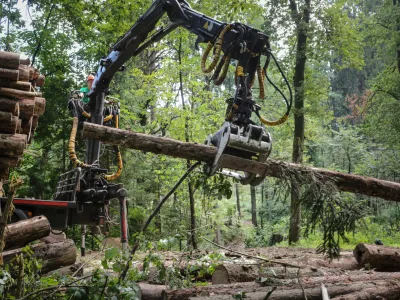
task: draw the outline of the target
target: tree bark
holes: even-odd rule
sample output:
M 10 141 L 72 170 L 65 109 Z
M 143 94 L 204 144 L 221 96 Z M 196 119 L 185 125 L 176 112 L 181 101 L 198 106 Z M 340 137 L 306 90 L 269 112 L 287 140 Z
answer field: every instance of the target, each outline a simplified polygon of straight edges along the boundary
M 3 169 L 18 166 L 18 165 L 20 162 L 20 158 L 16 157 L 12 157 L 14 158 L 0 156 L 0 169 Z
M 400 248 L 390 247 L 379 245 L 374 245 L 359 243 L 354 250 L 353 253 L 357 261 L 361 266 L 365 266 L 367 264 L 372 268 L 381 271 L 400 271 Z
M 251 207 L 252 223 L 254 227 L 256 227 L 258 226 L 257 221 L 257 210 L 256 193 L 256 189 L 254 186 L 250 186 L 251 196 Z
M 230 156 L 224 155 L 224 157 L 229 157 L 229 165 L 225 165 L 226 161 L 222 160 L 222 166 L 236 170 L 240 170 L 248 172 L 257 172 L 265 168 L 267 171 L 267 176 L 278 178 L 287 178 L 287 174 L 294 173 L 304 177 L 305 183 L 313 176 L 319 178 L 322 183 L 329 180 L 336 184 L 337 188 L 342 191 L 362 194 L 367 196 L 378 197 L 388 200 L 400 202 L 400 183 L 387 181 L 374 178 L 342 173 L 318 168 L 304 166 L 291 163 L 286 163 L 269 159 L 265 164 L 258 162 Z M 145 151 L 180 158 L 200 161 L 208 163 L 212 163 L 217 152 L 217 148 L 195 143 L 187 143 L 171 139 L 147 135 L 125 130 L 118 129 L 84 122 L 83 126 L 82 135 L 82 139 L 95 139 L 107 144 L 118 145 L 122 147 Z
M 27 136 L 22 134 L 16 134 L 12 135 L 8 134 L 0 134 L 0 156 L 17 157 L 21 156 L 23 154 L 26 144 L 27 140 Z
M 38 78 L 35 82 L 35 85 L 38 87 L 42 87 L 45 83 L 45 76 L 40 74 L 39 74 Z
M 31 92 L 23 91 L 15 89 L 1 87 L 0 90 L 0 95 L 3 96 L 18 100 L 23 99 L 30 99 L 34 100 L 36 96 L 37 97 L 41 97 L 42 95 L 41 93 L 35 92 Z
M 7 68 L 0 68 L 0 77 L 1 79 L 5 79 L 14 81 L 18 81 L 19 79 L 19 70 L 5 69 Z
M 46 217 L 42 216 L 38 216 L 30 219 L 24 220 L 14 223 L 8 224 L 5 232 L 5 239 L 4 237 L 5 244 L 5 248 L 3 249 L 8 249 L 16 247 L 23 247 L 32 241 L 48 236 L 50 233 L 50 224 Z
M 8 99 L 0 98 L 0 111 L 5 112 L 10 112 L 14 115 L 19 117 L 20 115 L 20 106 L 18 102 Z
M 18 79 L 19 81 L 28 82 L 31 78 L 31 72 L 29 67 L 24 65 L 20 65 L 19 68 L 19 74 Z
M 228 264 L 229 263 L 217 266 L 212 276 L 212 281 L 213 285 L 255 281 L 259 277 L 273 278 L 284 279 L 293 279 L 297 278 L 298 274 L 298 268 L 273 267 L 269 268 L 261 267 L 261 268 L 257 265 L 250 265 Z M 300 272 L 302 277 L 314 277 L 323 276 L 323 272 L 319 271 L 315 269 L 304 269 Z
M 309 288 L 303 289 L 299 288 L 293 289 L 289 289 L 275 290 L 267 300 L 301 300 L 305 299 L 303 294 L 306 294 L 308 300 L 321 300 L 321 290 L 320 286 L 315 288 Z M 328 292 L 331 297 L 335 297 L 352 293 L 368 288 L 387 288 L 391 286 L 391 283 L 385 282 L 366 283 L 362 283 L 358 282 L 353 284 L 347 285 L 334 286 L 328 287 Z M 194 300 L 231 300 L 233 294 L 225 290 L 226 294 L 222 294 L 205 297 L 195 297 L 188 298 Z M 269 288 L 262 292 L 246 293 L 246 300 L 264 300 L 268 291 L 272 288 Z M 184 298 L 179 298 L 181 300 Z
M 0 52 L 0 68 L 2 68 L 18 70 L 20 63 L 20 54 L 11 52 L 1 51 Z
M 23 99 L 18 101 L 19 104 L 20 116 L 21 119 L 28 120 L 32 118 L 33 117 L 36 103 L 36 101 L 31 99 Z
M 393 285 L 388 287 L 377 287 L 369 288 L 353 293 L 333 298 L 332 300 L 374 300 L 378 299 L 393 300 L 398 300 L 400 297 L 400 284 L 397 282 L 392 282 Z
M 76 260 L 76 248 L 74 242 L 71 240 L 66 240 L 66 241 L 57 243 L 49 244 L 42 243 L 30 246 L 34 253 L 34 257 L 41 259 L 43 262 L 42 273 L 46 273 L 53 270 L 57 269 L 63 266 L 66 266 L 74 264 Z M 3 259 L 5 263 L 9 261 L 17 255 L 22 254 L 22 248 L 6 251 L 3 252 Z
M 246 293 L 246 299 L 264 299 L 268 291 L 274 286 L 278 286 L 278 289 L 273 292 L 269 299 L 296 300 L 294 299 L 303 300 L 304 296 L 302 289 L 299 288 L 298 279 L 287 281 L 282 281 L 283 286 L 277 281 L 271 281 L 270 285 L 263 286 L 255 282 L 251 282 L 228 284 L 218 285 L 200 286 L 182 289 L 168 289 L 162 292 L 162 299 L 167 300 L 179 300 L 194 299 L 198 300 L 213 299 L 232 299 L 232 295 L 240 293 Z M 362 290 L 366 288 L 378 287 L 389 288 L 391 287 L 390 281 L 361 282 L 363 281 L 350 282 L 345 280 L 345 282 L 340 281 L 335 284 L 326 284 L 329 295 L 332 297 L 348 294 Z M 312 285 L 302 283 L 308 299 L 312 299 L 321 300 L 321 292 L 320 283 Z
M 164 285 L 160 285 L 150 284 L 139 282 L 138 284 L 140 289 L 141 295 L 140 299 L 145 300 L 157 300 L 162 299 L 162 292 L 168 288 L 168 287 Z
M 8 80 L 0 79 L 0 87 L 3 87 L 15 89 L 25 91 L 31 91 L 31 84 L 30 82 L 18 81 L 12 81 Z
M 40 116 L 44 114 L 45 110 L 45 105 L 46 103 L 45 98 L 39 97 L 35 97 L 34 102 L 35 100 L 34 115 L 36 116 Z

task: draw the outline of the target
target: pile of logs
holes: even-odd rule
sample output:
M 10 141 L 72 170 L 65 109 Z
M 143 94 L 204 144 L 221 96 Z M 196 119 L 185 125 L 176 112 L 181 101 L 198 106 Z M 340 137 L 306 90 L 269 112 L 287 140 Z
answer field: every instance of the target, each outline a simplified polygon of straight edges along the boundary
M 42 216 L 39 216 L 7 225 L 4 238 L 5 247 L 2 253 L 3 263 L 7 263 L 23 252 L 23 247 L 32 242 L 30 249 L 34 252 L 33 256 L 40 260 L 42 264 L 42 273 L 46 273 L 50 271 L 74 264 L 76 260 L 76 248 L 73 241 L 65 237 L 64 233 L 57 235 L 51 233 L 50 224 L 46 217 Z
M 223 300 L 240 299 L 245 298 L 250 300 L 255 299 L 263 300 L 322 299 L 362 300 L 371 299 L 400 299 L 400 248 L 372 245 L 360 243 L 353 252 L 345 252 L 340 260 L 330 261 L 310 249 L 266 248 L 264 253 L 250 254 L 250 259 L 244 257 L 224 262 L 217 266 L 209 283 L 188 288 L 174 289 L 168 288 L 163 281 L 156 285 L 154 280 L 139 284 L 142 294 L 142 299 L 185 300 Z M 271 258 L 270 262 L 254 259 L 256 255 L 265 258 L 267 254 Z M 178 266 L 181 272 L 192 268 Z M 164 263 L 168 264 L 168 258 Z
M 8 178 L 9 168 L 18 165 L 27 144 L 30 143 L 34 132 L 38 124 L 38 118 L 45 112 L 45 99 L 42 97 L 42 93 L 36 91 L 36 87 L 43 87 L 45 77 L 39 73 L 37 69 L 29 65 L 29 59 L 23 59 L 16 53 L 0 51 L 0 150 L 0 180 Z

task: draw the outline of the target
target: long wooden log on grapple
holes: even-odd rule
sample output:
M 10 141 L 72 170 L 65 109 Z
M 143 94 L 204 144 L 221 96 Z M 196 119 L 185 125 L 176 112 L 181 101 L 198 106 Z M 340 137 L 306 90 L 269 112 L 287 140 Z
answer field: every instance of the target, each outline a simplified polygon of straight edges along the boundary
M 35 240 L 48 236 L 50 233 L 50 224 L 46 217 L 42 216 L 37 216 L 32 218 L 7 225 L 4 239 L 5 245 L 4 249 L 8 249 L 18 247 L 23 247 L 29 243 Z
M 358 263 L 362 266 L 368 265 L 369 267 L 374 268 L 379 271 L 400 271 L 400 248 L 384 246 L 382 245 L 373 245 L 369 244 L 359 243 L 354 250 L 353 253 Z
M 322 183 L 324 179 L 333 181 L 339 190 L 354 193 L 377 197 L 388 200 L 400 202 L 400 183 L 387 181 L 374 178 L 342 173 L 334 171 L 295 164 L 277 161 L 270 159 L 263 163 L 231 156 L 224 156 L 229 159 L 222 161 L 222 167 L 228 167 L 232 169 L 255 173 L 260 172 L 260 169 L 266 169 L 267 176 L 279 178 L 287 178 L 287 175 L 294 172 L 308 178 L 313 175 L 319 178 Z M 125 130 L 118 129 L 84 122 L 82 133 L 83 138 L 88 139 L 98 140 L 104 143 L 139 150 L 181 158 L 200 161 L 208 163 L 212 163 L 217 152 L 217 148 L 193 143 L 187 143 L 171 139 L 147 135 Z
M 42 260 L 43 264 L 42 268 L 42 272 L 45 273 L 59 268 L 65 266 L 71 265 L 75 263 L 77 254 L 75 245 L 72 240 L 67 240 L 60 242 L 51 244 L 41 243 L 30 246 L 34 253 L 33 256 Z M 4 251 L 2 254 L 4 263 L 6 263 L 22 252 L 22 248 L 12 250 Z

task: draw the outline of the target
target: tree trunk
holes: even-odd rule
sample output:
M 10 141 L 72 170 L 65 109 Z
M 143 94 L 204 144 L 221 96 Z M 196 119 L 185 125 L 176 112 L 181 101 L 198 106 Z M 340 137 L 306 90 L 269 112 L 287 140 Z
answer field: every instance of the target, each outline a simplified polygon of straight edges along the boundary
M 240 200 L 239 187 L 238 183 L 235 183 L 236 199 L 237 208 L 238 214 L 239 219 L 241 219 L 241 215 Z
M 307 183 L 310 177 L 317 176 L 321 182 L 330 181 L 336 184 L 337 188 L 342 191 L 362 194 L 368 196 L 379 197 L 383 199 L 400 202 L 400 183 L 387 181 L 374 178 L 342 173 L 318 168 L 304 166 L 291 163 L 286 163 L 270 159 L 265 163 L 224 155 L 221 161 L 223 167 L 228 167 L 235 170 L 240 170 L 248 172 L 258 172 L 263 169 L 267 169 L 267 176 L 278 178 L 287 178 L 287 174 L 294 173 L 304 177 L 304 183 Z M 147 135 L 125 130 L 118 129 L 85 122 L 83 125 L 82 136 L 83 139 L 95 139 L 107 144 L 118 145 L 122 147 L 145 151 L 180 158 L 200 161 L 208 163 L 212 163 L 217 152 L 217 148 L 195 143 L 187 143 L 171 139 Z M 1 134 L 0 136 L 0 155 L 1 153 Z
M 67 240 L 62 242 L 50 244 L 40 243 L 41 244 L 32 245 L 31 248 L 34 253 L 34 257 L 41 259 L 43 262 L 42 273 L 46 273 L 50 271 L 55 270 L 63 266 L 66 266 L 74 264 L 76 260 L 76 248 L 74 242 L 71 240 Z M 3 252 L 3 258 L 4 262 L 8 262 L 17 255 L 18 255 L 22 252 L 22 248 L 6 251 Z
M 19 117 L 20 115 L 20 106 L 18 102 L 8 99 L 0 98 L 0 111 L 6 112 L 10 112 L 14 115 Z
M 303 291 L 301 288 L 289 289 L 275 290 L 267 300 L 301 300 L 305 299 L 304 294 L 306 294 L 308 300 L 321 300 L 321 290 L 320 286 L 315 288 L 307 288 Z M 356 283 L 347 285 L 335 286 L 327 287 L 330 297 L 335 297 L 352 293 L 368 288 L 384 288 L 388 289 L 392 284 L 389 282 L 377 282 L 373 283 Z M 194 300 L 231 300 L 233 294 L 227 289 L 224 294 L 215 295 L 207 297 L 195 297 L 188 298 Z M 268 292 L 272 289 L 270 288 L 262 292 L 246 293 L 246 300 L 264 300 Z M 184 298 L 172 298 L 181 300 Z
M 0 87 L 3 87 L 15 89 L 25 91 L 31 91 L 31 84 L 30 82 L 18 81 L 12 81 L 8 80 L 0 79 Z
M 379 271 L 400 271 L 400 248 L 390 247 L 379 245 L 372 245 L 361 243 L 359 243 L 354 250 L 353 253 L 358 263 L 362 266 L 369 265 L 370 268 L 374 268 Z
M 212 276 L 212 284 L 226 284 L 240 282 L 247 282 L 254 281 L 260 277 L 270 278 L 285 279 L 294 279 L 298 277 L 298 268 L 278 267 L 269 267 L 271 268 L 261 267 L 261 268 L 257 265 L 250 265 L 228 264 L 229 263 L 217 266 Z M 324 273 L 315 269 L 301 269 L 301 277 L 314 277 L 323 276 Z
M 162 299 L 162 292 L 168 288 L 168 287 L 164 285 L 160 285 L 150 284 L 139 282 L 138 284 L 140 289 L 141 295 L 140 299 L 145 300 L 157 300 Z
M 376 287 L 364 289 L 358 292 L 353 293 L 333 298 L 332 300 L 374 300 L 379 299 L 392 300 L 396 300 L 400 299 L 400 284 L 397 282 L 392 282 L 393 285 L 388 287 Z
M 24 151 L 27 141 L 27 136 L 22 134 L 16 134 L 12 135 L 6 134 L 0 134 L 0 155 L 3 156 L 14 157 L 18 157 L 22 155 Z
M 293 144 L 292 161 L 297 164 L 303 164 L 304 138 L 304 105 L 305 93 L 304 86 L 307 44 L 308 30 L 308 26 L 310 18 L 310 0 L 305 0 L 303 12 L 301 14 L 298 10 L 297 4 L 295 0 L 290 0 L 289 7 L 291 11 L 292 18 L 296 25 L 297 46 L 296 49 L 296 59 L 294 71 L 293 84 L 295 89 L 294 104 L 294 135 Z M 300 199 L 300 189 L 299 184 L 293 181 L 292 183 L 291 202 L 291 210 L 289 234 L 289 244 L 295 243 L 299 240 L 300 232 L 301 210 Z
M 239 293 L 244 293 L 252 299 L 264 299 L 268 291 L 274 286 L 278 286 L 278 290 L 274 291 L 269 299 L 286 299 L 290 300 L 295 299 L 304 300 L 303 291 L 299 288 L 298 279 L 288 281 L 288 280 L 281 282 L 277 281 L 271 281 L 271 283 L 264 286 L 256 282 L 250 282 L 227 284 L 220 285 L 198 286 L 189 288 L 179 289 L 168 289 L 162 292 L 162 299 L 167 300 L 179 300 L 194 299 L 199 300 L 211 299 L 232 299 L 232 296 Z M 386 287 L 390 287 L 390 281 L 374 281 L 366 282 L 358 281 L 352 282 L 348 275 L 342 275 L 341 280 L 335 283 L 336 285 L 330 283 L 326 284 L 328 292 L 331 297 L 348 294 L 372 287 L 376 285 Z M 308 299 L 321 299 L 321 293 L 320 282 L 312 285 L 311 284 L 303 283 L 305 290 Z M 396 277 L 392 279 L 396 281 L 399 277 L 398 272 Z M 302 281 L 306 281 L 308 278 L 302 278 Z M 328 277 L 322 277 L 323 280 Z M 221 296 L 222 298 L 216 297 Z
M 17 89 L 5 88 L 1 87 L 0 90 L 0 95 L 3 96 L 8 97 L 12 99 L 18 99 L 16 100 L 25 99 L 30 99 L 34 100 L 36 96 L 37 97 L 41 97 L 42 95 L 41 93 L 35 92 L 30 92 L 18 90 Z
M 18 117 L 9 112 L 4 112 L 0 111 L 0 122 L 1 126 L 0 129 L 0 133 L 10 134 L 14 134 L 17 132 L 18 122 Z
M 20 63 L 20 54 L 11 52 L 1 51 L 0 52 L 0 68 L 2 68 L 18 70 Z
M 47 236 L 50 234 L 50 224 L 46 217 L 42 216 L 38 216 L 30 219 L 20 221 L 12 224 L 8 224 L 5 232 L 5 236 L 4 241 L 5 241 L 5 245 L 4 249 L 9 249 L 15 247 L 22 247 L 26 245 L 30 242 Z
M 257 210 L 256 193 L 256 189 L 254 186 L 250 186 L 251 196 L 251 207 L 252 223 L 254 227 L 257 227 Z

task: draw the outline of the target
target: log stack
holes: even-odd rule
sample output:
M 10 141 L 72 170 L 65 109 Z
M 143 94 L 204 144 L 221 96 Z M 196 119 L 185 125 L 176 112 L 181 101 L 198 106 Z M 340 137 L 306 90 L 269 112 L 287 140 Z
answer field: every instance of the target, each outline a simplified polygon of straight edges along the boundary
M 33 134 L 37 126 L 39 116 L 43 115 L 45 108 L 45 100 L 42 95 L 36 88 L 44 85 L 44 76 L 40 74 L 38 70 L 31 66 L 29 59 L 25 59 L 21 58 L 20 54 L 10 52 L 0 51 L 0 180 L 8 178 L 9 169 L 18 165 L 27 144 L 31 142 Z

